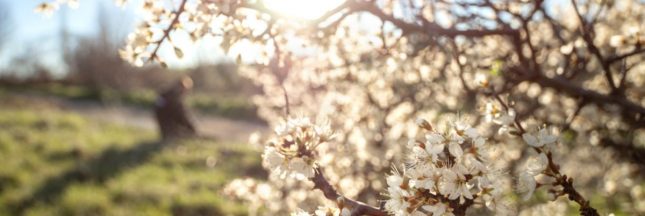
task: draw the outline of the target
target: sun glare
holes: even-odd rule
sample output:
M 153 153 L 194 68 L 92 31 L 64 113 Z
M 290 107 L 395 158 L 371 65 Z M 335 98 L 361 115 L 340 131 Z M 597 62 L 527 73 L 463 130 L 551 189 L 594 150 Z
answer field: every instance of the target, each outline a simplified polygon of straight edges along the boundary
M 267 7 L 271 10 L 288 17 L 296 18 L 301 19 L 306 19 L 310 20 L 315 19 L 321 16 L 326 12 L 331 10 L 345 1 L 343 0 L 266 0 L 265 3 Z

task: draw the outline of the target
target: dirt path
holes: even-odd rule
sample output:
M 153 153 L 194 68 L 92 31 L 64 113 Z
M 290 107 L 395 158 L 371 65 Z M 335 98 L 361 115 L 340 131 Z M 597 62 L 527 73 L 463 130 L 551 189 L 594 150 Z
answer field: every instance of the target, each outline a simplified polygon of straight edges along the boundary
M 143 128 L 151 130 L 157 130 L 157 126 L 152 111 L 138 107 L 123 105 L 105 105 L 98 102 L 90 101 L 77 101 L 48 96 L 30 95 L 21 95 L 36 100 L 47 101 L 56 104 L 65 110 L 77 113 L 86 117 L 93 119 Z M 266 126 L 260 123 L 242 120 L 235 120 L 217 116 L 194 113 L 193 115 L 199 134 L 205 136 L 225 141 L 238 142 L 247 142 L 250 134 L 257 131 L 264 132 L 268 130 Z

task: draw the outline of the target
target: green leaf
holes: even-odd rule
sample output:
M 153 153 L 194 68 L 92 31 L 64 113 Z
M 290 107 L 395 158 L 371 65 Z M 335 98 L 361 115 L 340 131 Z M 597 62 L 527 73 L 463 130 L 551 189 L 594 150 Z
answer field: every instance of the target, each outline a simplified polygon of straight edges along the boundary
M 566 130 L 562 132 L 561 135 L 563 141 L 569 143 L 573 142 L 576 139 L 577 135 L 578 135 L 576 131 L 572 130 Z
M 498 76 L 500 75 L 500 71 L 503 65 L 503 62 L 500 60 L 495 60 L 492 65 L 491 67 L 490 74 L 492 76 Z

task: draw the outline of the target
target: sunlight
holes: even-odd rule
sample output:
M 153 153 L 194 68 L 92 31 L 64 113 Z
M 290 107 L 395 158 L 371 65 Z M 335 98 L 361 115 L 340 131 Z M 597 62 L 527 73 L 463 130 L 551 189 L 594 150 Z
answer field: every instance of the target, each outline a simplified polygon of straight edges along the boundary
M 265 3 L 268 8 L 272 10 L 285 16 L 295 18 L 312 20 L 317 18 L 321 16 L 326 12 L 343 3 L 345 0 L 266 0 Z

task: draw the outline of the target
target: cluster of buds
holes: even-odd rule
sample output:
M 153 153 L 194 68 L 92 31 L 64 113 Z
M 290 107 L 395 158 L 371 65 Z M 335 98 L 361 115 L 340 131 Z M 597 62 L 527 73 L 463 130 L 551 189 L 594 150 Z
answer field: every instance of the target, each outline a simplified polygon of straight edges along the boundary
M 276 127 L 277 139 L 268 143 L 263 154 L 263 165 L 270 171 L 272 175 L 276 175 L 281 178 L 289 177 L 293 177 L 300 180 L 308 179 L 314 176 L 316 166 L 315 162 L 316 154 L 315 148 L 323 143 L 328 141 L 333 138 L 333 132 L 328 124 L 316 125 L 311 122 L 310 119 L 306 118 L 290 118 L 284 123 Z
M 443 133 L 438 132 L 425 120 L 421 119 L 416 123 L 425 130 L 425 141 L 412 140 L 408 145 L 410 156 L 402 172 L 395 169 L 392 175 L 387 177 L 388 191 L 389 198 L 384 207 L 393 215 L 452 215 L 465 210 L 478 199 L 488 207 L 495 210 L 504 205 L 500 205 L 501 193 L 499 171 L 493 168 L 487 159 L 487 152 L 489 148 L 486 144 L 486 139 L 480 136 L 479 132 L 469 125 L 459 122 L 453 124 L 449 132 Z

